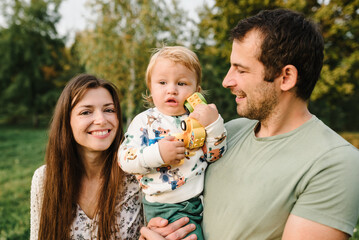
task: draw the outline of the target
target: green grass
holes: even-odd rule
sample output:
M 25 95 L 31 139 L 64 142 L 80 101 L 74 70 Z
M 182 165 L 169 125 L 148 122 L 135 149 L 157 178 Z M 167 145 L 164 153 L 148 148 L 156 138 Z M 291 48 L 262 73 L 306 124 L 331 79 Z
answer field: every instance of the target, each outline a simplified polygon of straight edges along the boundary
M 33 173 L 43 162 L 47 137 L 47 131 L 44 129 L 36 129 L 16 127 L 0 126 L 0 217 L 0 240 L 11 239 L 29 239 L 30 229 L 30 192 L 31 180 Z M 359 133 L 343 133 L 342 136 L 359 148 Z M 356 230 L 351 240 L 359 240 L 359 234 Z M 359 229 L 358 224 L 356 229 Z
M 34 129 L 14 127 L 7 127 L 1 126 L 0 129 L 0 213 L 0 240 L 7 239 L 29 239 L 30 229 L 30 208 L 29 210 L 31 180 L 34 170 L 38 167 L 43 164 L 47 134 L 45 129 Z

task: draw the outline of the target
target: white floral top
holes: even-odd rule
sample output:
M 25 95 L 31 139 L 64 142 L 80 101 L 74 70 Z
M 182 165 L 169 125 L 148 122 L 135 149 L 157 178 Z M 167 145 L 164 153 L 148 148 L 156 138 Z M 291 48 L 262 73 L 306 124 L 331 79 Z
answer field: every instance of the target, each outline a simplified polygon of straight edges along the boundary
M 118 197 L 118 203 L 116 207 L 116 213 L 117 222 L 115 235 L 115 239 L 129 240 L 138 239 L 140 234 L 140 228 L 143 224 L 143 220 L 140 190 L 136 179 L 131 175 L 126 175 L 125 181 L 123 182 L 124 186 L 124 191 L 123 195 Z M 38 239 L 38 235 L 42 202 L 44 190 L 45 165 L 37 169 L 34 174 L 31 187 L 31 225 L 30 240 L 34 240 Z M 71 228 L 70 236 L 72 240 L 92 240 L 97 239 L 98 223 L 97 217 L 90 219 L 81 208 L 79 205 L 77 205 L 76 216 L 72 225 Z

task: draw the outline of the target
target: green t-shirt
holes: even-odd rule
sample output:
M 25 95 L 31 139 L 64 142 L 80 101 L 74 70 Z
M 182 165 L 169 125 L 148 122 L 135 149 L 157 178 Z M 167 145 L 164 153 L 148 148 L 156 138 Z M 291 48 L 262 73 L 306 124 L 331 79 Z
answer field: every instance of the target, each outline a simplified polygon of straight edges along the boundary
M 320 121 L 315 116 L 298 128 L 290 132 L 272 137 L 258 138 L 254 136 L 254 129 L 258 122 L 242 118 L 231 121 L 226 124 L 228 135 L 228 150 L 220 160 L 210 165 L 206 173 L 204 199 L 203 229 L 206 240 L 259 239 L 280 239 L 282 235 L 286 221 L 290 213 L 340 230 L 351 235 L 358 219 L 359 211 L 359 151 Z

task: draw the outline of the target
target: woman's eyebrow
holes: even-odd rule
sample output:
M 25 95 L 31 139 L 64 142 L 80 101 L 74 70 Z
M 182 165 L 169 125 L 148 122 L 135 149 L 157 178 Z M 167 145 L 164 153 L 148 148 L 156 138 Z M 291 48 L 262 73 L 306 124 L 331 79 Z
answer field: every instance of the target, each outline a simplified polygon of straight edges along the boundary
M 79 105 L 78 107 L 90 108 L 94 106 L 94 105 L 89 104 L 85 104 L 83 105 Z M 107 106 L 114 105 L 114 103 L 107 103 L 102 106 Z

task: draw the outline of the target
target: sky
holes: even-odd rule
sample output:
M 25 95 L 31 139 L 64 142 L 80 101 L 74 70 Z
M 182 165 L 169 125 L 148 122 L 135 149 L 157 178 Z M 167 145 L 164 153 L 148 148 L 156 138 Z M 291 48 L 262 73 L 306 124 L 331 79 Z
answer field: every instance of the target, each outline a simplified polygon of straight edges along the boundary
M 86 23 L 86 19 L 91 19 L 91 13 L 87 10 L 86 5 L 87 0 L 64 0 L 60 6 L 60 12 L 62 16 L 61 21 L 57 24 L 57 29 L 60 36 L 67 36 L 68 40 L 67 44 L 72 44 L 76 32 L 85 29 L 87 25 Z M 201 7 L 205 3 L 214 4 L 214 0 L 180 0 L 180 6 L 189 12 L 190 15 L 193 19 L 198 20 L 198 17 L 196 13 L 196 9 Z

